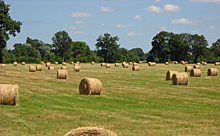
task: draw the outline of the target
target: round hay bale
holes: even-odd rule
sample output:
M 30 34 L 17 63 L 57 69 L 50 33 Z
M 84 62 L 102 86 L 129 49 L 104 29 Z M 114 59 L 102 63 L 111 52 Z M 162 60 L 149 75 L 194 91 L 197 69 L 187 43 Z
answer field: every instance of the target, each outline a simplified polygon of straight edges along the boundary
M 207 72 L 207 75 L 210 76 L 217 76 L 218 75 L 218 71 L 217 68 L 209 68 Z
M 64 135 L 67 136 L 117 136 L 116 134 L 108 130 L 102 128 L 92 127 L 83 127 L 75 129 L 74 129 L 66 134 Z
M 106 64 L 106 68 L 110 68 L 110 64 Z
M 6 67 L 6 65 L 5 64 L 1 64 L 1 67 Z
M 55 65 L 58 65 L 58 62 L 55 62 Z
M 53 70 L 54 68 L 55 67 L 50 67 L 52 66 L 48 67 L 48 70 Z
M 198 65 L 194 65 L 194 67 L 192 68 L 196 69 L 200 69 L 200 66 Z
M 13 66 L 17 66 L 17 62 L 15 62 L 14 61 Z
M 57 75 L 57 79 L 67 79 L 67 70 L 59 69 L 58 68 Z
M 106 64 L 104 63 L 99 64 L 102 66 L 100 67 L 105 67 Z
M 185 64 L 188 64 L 187 60 L 186 62 L 185 60 Z
M 173 64 L 178 64 L 178 62 L 177 61 L 173 61 Z
M 79 60 L 78 62 L 77 60 L 77 64 L 80 64 Z
M 25 62 L 22 62 L 21 65 L 25 65 Z
M 128 64 L 124 64 L 123 67 L 124 68 L 128 68 Z
M 139 66 L 133 66 L 132 69 L 134 71 L 139 71 L 140 70 Z
M 36 66 L 29 66 L 29 72 L 36 72 Z
M 195 64 L 200 66 L 201 64 L 202 63 L 197 63 Z
M 45 63 L 46 62 L 41 62 L 41 65 L 44 65 Z
M 183 65 L 185 65 L 185 62 L 183 61 L 180 63 Z
M 42 71 L 42 65 L 37 65 L 36 67 L 36 71 Z
M 185 68 L 185 72 L 189 72 L 193 69 L 192 66 L 186 66 Z
M 50 67 L 50 62 L 47 62 L 46 65 L 46 67 Z
M 129 61 L 129 65 L 132 65 L 134 63 L 130 62 Z
M 74 64 L 73 60 L 72 62 L 71 60 L 70 64 Z
M 66 62 L 64 62 L 63 61 L 62 66 L 66 66 Z
M 165 65 L 169 65 L 169 62 L 165 62 Z
M 19 89 L 18 85 L 4 84 L 0 84 L 0 106 L 1 104 L 6 105 L 13 105 L 18 106 L 18 87 Z
M 151 66 L 156 66 L 156 62 L 148 62 L 148 65 Z
M 167 71 L 166 76 L 166 80 L 172 80 L 173 73 L 174 74 L 179 72 L 176 71 Z
M 215 62 L 215 64 L 216 66 L 220 65 L 220 62 Z
M 137 63 L 133 63 L 133 66 L 137 66 Z
M 80 94 L 93 95 L 100 95 L 102 90 L 102 84 L 100 80 L 93 78 L 83 78 L 80 83 L 79 86 L 79 92 Z
M 142 61 L 139 61 L 139 64 L 142 64 Z
M 190 72 L 190 77 L 201 77 L 201 70 L 199 69 L 192 69 Z
M 207 63 L 205 62 L 204 61 L 203 66 L 207 66 Z
M 174 85 L 188 85 L 188 77 L 187 73 L 183 72 L 181 73 L 174 73 L 172 77 L 173 86 Z
M 67 70 L 67 67 L 65 66 L 61 66 L 61 69 Z
M 96 62 L 91 62 L 91 65 L 94 65 L 95 63 Z
M 125 66 L 123 65 L 128 63 L 125 62 L 124 63 L 123 61 L 122 66 Z
M 119 67 L 119 63 L 115 63 L 115 67 Z
M 80 66 L 74 66 L 74 71 L 75 71 L 79 72 L 80 70 Z
M 74 66 L 79 66 L 79 64 L 78 63 L 74 63 Z

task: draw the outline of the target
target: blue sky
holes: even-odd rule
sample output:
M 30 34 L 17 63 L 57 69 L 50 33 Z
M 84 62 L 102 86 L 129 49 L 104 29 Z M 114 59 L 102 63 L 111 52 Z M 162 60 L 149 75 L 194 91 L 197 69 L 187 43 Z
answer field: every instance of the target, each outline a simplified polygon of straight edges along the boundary
M 15 37 L 10 37 L 10 39 L 7 43 L 7 49 L 12 49 L 15 43 L 25 43 L 27 37 L 40 40 L 46 43 L 52 44 L 52 38 L 56 32 L 64 30 L 68 32 L 73 41 L 83 41 L 87 43 L 92 51 L 95 49 L 96 40 L 100 35 L 104 35 L 104 33 L 108 33 L 112 36 L 117 36 L 121 39 L 117 42 L 121 45 L 119 46 L 130 49 L 138 47 L 142 48 L 147 53 L 152 47 L 151 42 L 154 36 L 161 31 L 164 31 L 176 33 L 187 33 L 204 35 L 210 46 L 220 38 L 220 0 L 5 0 L 5 4 L 11 4 L 9 12 L 13 19 L 23 22 L 20 33 Z

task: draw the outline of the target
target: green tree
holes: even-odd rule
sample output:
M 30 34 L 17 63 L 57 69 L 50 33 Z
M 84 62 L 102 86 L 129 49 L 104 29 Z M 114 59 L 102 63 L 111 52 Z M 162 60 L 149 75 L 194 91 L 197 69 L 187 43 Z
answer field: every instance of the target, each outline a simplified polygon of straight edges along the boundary
M 5 4 L 3 0 L 0 0 L 0 54 L 1 52 L 0 57 L 0 63 L 2 63 L 3 59 L 2 53 L 2 49 L 6 47 L 6 43 L 9 39 L 9 35 L 11 35 L 15 37 L 16 35 L 16 33 L 20 33 L 20 29 L 21 29 L 22 22 L 13 20 L 9 14 L 10 5 L 9 4 Z
M 72 40 L 69 36 L 69 34 L 65 31 L 60 31 L 54 34 L 56 35 L 52 37 L 53 44 L 52 45 L 53 50 L 55 54 L 56 55 L 62 57 L 62 61 L 64 62 L 65 54 L 66 54 L 70 53 L 68 52 L 71 46 Z
M 106 33 L 105 32 L 104 36 L 100 35 L 96 41 L 97 41 L 96 46 L 97 51 L 97 55 L 103 58 L 104 58 L 105 63 L 106 62 L 116 62 L 117 58 L 117 52 L 120 45 L 116 43 L 118 42 L 116 41 L 120 41 L 119 40 L 118 36 L 112 37 L 110 34 Z
M 142 49 L 140 48 L 134 48 L 130 50 L 129 49 L 129 53 L 131 50 L 134 54 L 134 55 L 139 57 L 141 61 L 142 60 L 147 59 L 144 57 L 144 53 Z
M 215 58 L 220 57 L 220 38 L 218 39 L 217 40 L 217 41 L 213 43 L 212 42 L 211 51 L 213 53 L 214 57 L 217 57 Z

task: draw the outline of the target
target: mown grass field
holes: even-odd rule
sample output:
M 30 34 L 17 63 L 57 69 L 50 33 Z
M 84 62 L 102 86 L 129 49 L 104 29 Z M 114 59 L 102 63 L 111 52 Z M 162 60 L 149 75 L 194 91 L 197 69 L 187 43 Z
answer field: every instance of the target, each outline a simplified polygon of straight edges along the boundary
M 53 135 L 60 136 L 64 135 L 71 130 L 76 128 L 89 126 L 94 127 L 100 127 L 114 132 L 119 136 L 134 136 L 157 135 L 220 135 L 220 66 L 214 66 L 214 64 L 208 64 L 208 66 L 201 66 L 202 77 L 189 77 L 189 85 L 172 85 L 172 81 L 166 81 L 166 72 L 169 70 L 175 70 L 182 73 L 187 65 L 193 66 L 195 64 L 180 65 L 182 64 L 171 64 L 167 66 L 163 64 L 158 64 L 150 68 L 147 64 L 139 64 L 140 71 L 131 71 L 131 64 L 128 69 L 123 69 L 121 65 L 115 68 L 113 63 L 110 68 L 101 67 L 97 62 L 95 65 L 85 64 L 80 64 L 81 69 L 80 72 L 73 72 L 73 65 L 67 64 L 68 72 L 68 79 L 56 79 L 57 73 L 57 69 L 60 69 L 61 64 L 57 65 L 52 64 L 55 70 L 49 70 L 43 65 L 43 71 L 32 72 L 28 72 L 30 65 L 38 65 L 36 64 L 30 64 L 14 66 L 8 63 L 5 68 L 0 68 L 0 71 L 6 71 L 6 73 L 0 73 L 0 84 L 19 84 L 19 106 L 0 105 L 0 136 L 21 136 L 25 135 L 34 136 Z M 103 87 L 102 94 L 98 96 L 79 95 L 78 85 L 83 77 L 98 78 L 102 83 Z M 217 68 L 219 72 L 218 76 L 207 76 L 207 72 L 208 68 Z

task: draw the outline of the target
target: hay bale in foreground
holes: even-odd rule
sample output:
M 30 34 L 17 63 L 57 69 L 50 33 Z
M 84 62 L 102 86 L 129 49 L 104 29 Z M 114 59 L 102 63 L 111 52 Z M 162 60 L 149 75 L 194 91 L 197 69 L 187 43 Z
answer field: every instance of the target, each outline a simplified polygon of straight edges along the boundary
M 139 66 L 133 66 L 132 69 L 134 71 L 139 71 L 140 70 Z
M 115 67 L 119 67 L 119 63 L 115 63 Z
M 199 69 L 192 69 L 190 72 L 190 77 L 201 77 L 201 70 Z
M 75 71 L 79 72 L 80 70 L 80 66 L 74 66 L 74 71 Z
M 151 66 L 156 66 L 156 62 L 148 62 L 148 65 Z
M 169 63 L 170 62 L 165 62 L 165 65 L 168 65 Z
M 218 71 L 217 68 L 209 68 L 207 72 L 207 75 L 210 76 L 217 76 L 218 75 Z
M 1 67 L 6 67 L 6 65 L 5 64 L 1 64 Z
M 82 127 L 80 128 L 74 129 L 69 132 L 66 134 L 64 135 L 67 136 L 117 136 L 116 134 L 108 130 L 102 128 L 92 127 Z
M 67 67 L 65 66 L 61 66 L 61 69 L 67 70 Z
M 37 65 L 36 67 L 36 71 L 42 71 L 42 65 Z
M 123 67 L 124 68 L 128 68 L 128 64 L 124 64 Z
M 22 62 L 21 65 L 25 65 L 25 62 Z
M 188 85 L 188 77 L 187 73 L 183 72 L 181 73 L 174 73 L 172 77 L 173 86 L 174 85 Z
M 110 64 L 106 64 L 106 68 L 110 68 Z
M 67 70 L 59 69 L 58 68 L 57 75 L 57 79 L 67 79 Z
M 79 92 L 80 94 L 93 95 L 100 95 L 102 90 L 102 84 L 100 80 L 93 78 L 83 78 L 80 83 L 79 86 Z
M 64 62 L 63 61 L 62 66 L 66 66 L 66 62 Z
M 186 66 L 185 68 L 185 72 L 189 72 L 193 69 L 192 66 Z
M 13 66 L 17 66 L 17 62 L 15 62 L 14 61 Z
M 200 69 L 200 65 L 194 65 L 194 67 L 192 68 L 196 69 Z
M 167 71 L 166 76 L 166 80 L 172 80 L 172 77 L 174 73 L 179 73 L 176 71 Z
M 18 85 L 4 84 L 0 84 L 0 106 L 1 104 L 6 105 L 13 105 L 18 106 Z
M 99 64 L 102 66 L 100 67 L 105 67 L 106 64 L 104 63 Z
M 58 62 L 55 62 L 55 65 L 58 65 Z
M 29 66 L 29 72 L 36 72 L 36 66 Z

